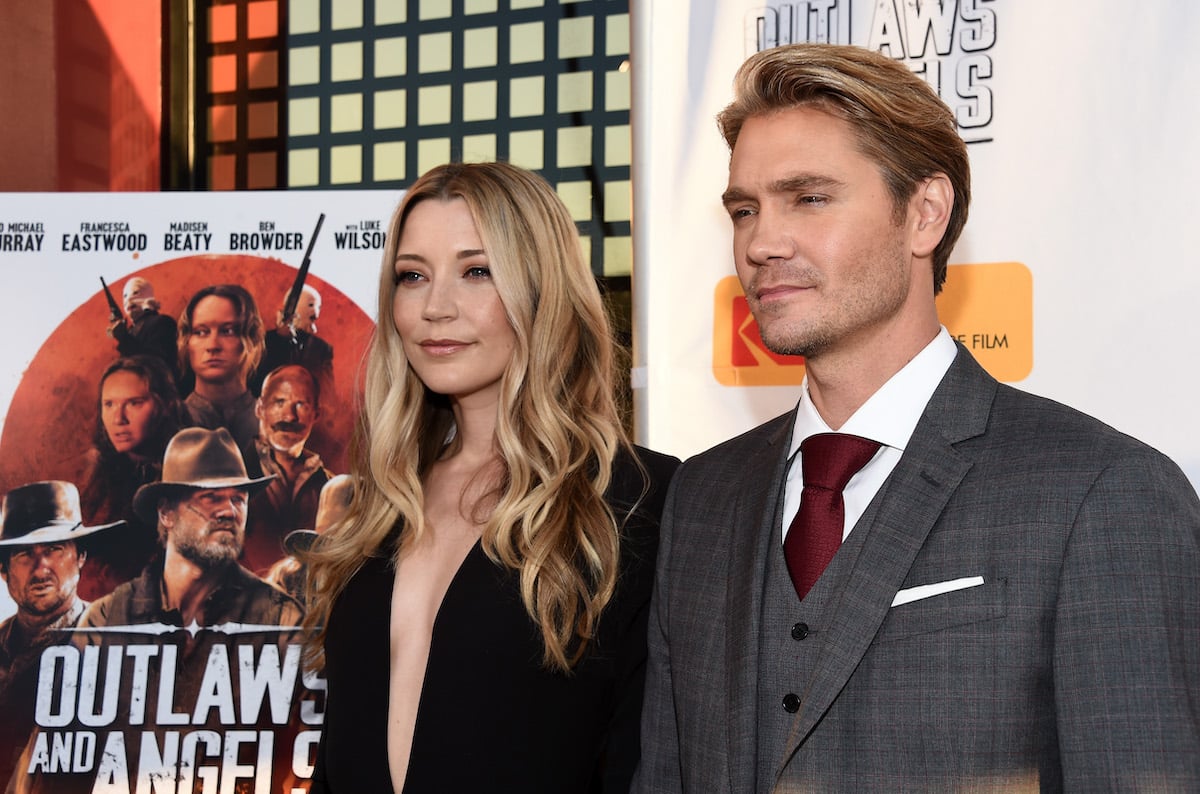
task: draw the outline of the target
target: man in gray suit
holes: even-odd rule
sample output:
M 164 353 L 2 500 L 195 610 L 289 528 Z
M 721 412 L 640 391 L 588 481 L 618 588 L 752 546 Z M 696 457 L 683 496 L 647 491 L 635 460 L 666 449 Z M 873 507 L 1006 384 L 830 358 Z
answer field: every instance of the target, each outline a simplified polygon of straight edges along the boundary
M 1200 501 L 1178 467 L 1149 447 L 1067 407 L 997 384 L 939 324 L 934 301 L 968 210 L 970 165 L 951 112 L 921 79 L 887 57 L 852 47 L 797 45 L 757 53 L 738 71 L 735 100 L 718 118 L 732 155 L 724 200 L 733 224 L 735 266 L 767 346 L 778 353 L 805 355 L 808 375 L 796 409 L 686 462 L 675 477 L 664 515 L 650 634 L 639 792 L 948 791 L 1200 791 Z M 828 503 L 837 507 L 834 544 L 805 581 L 795 574 L 817 560 L 809 524 L 792 517 L 818 505 L 809 493 L 811 437 L 835 433 L 866 449 L 864 465 Z

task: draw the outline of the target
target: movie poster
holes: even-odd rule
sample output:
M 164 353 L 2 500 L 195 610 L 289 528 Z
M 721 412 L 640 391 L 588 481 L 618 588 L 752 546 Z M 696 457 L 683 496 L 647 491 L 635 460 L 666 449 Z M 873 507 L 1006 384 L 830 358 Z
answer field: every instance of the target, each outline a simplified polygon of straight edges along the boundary
M 324 680 L 301 664 L 303 576 L 294 552 L 307 546 L 345 503 L 347 456 L 364 351 L 373 328 L 384 232 L 400 194 L 386 191 L 156 194 L 0 194 L 0 274 L 6 306 L 0 317 L 5 344 L 0 363 L 0 488 L 5 497 L 0 549 L 5 585 L 0 591 L 0 773 L 10 792 L 304 792 L 308 788 L 323 718 Z

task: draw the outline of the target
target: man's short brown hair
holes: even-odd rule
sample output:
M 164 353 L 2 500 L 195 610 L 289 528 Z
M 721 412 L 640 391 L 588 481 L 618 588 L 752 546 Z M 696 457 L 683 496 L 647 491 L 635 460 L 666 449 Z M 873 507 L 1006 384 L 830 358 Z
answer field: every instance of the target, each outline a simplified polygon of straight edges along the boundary
M 798 44 L 764 50 L 747 59 L 735 77 L 735 99 L 716 117 L 721 133 L 732 151 L 747 118 L 800 107 L 813 107 L 848 122 L 855 129 L 861 152 L 877 164 L 891 196 L 898 217 L 903 218 L 908 202 L 920 182 L 940 172 L 948 178 L 954 190 L 954 203 L 944 236 L 933 253 L 933 278 L 935 295 L 944 283 L 949 256 L 966 222 L 970 197 L 970 168 L 966 145 L 959 136 L 954 116 L 929 85 L 902 64 L 880 54 L 857 47 L 825 44 Z

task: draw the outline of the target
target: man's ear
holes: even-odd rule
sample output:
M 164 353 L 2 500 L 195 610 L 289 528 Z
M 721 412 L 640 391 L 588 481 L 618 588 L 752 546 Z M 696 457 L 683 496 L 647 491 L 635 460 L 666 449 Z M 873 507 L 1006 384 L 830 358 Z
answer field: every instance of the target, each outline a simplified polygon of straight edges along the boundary
M 157 505 L 157 514 L 159 523 L 166 527 L 171 527 L 174 523 L 174 512 L 177 506 L 165 499 L 160 499 Z
M 954 190 L 947 176 L 941 173 L 937 173 L 918 184 L 911 203 L 916 215 L 913 229 L 912 252 L 917 257 L 930 257 L 944 236 L 954 205 Z

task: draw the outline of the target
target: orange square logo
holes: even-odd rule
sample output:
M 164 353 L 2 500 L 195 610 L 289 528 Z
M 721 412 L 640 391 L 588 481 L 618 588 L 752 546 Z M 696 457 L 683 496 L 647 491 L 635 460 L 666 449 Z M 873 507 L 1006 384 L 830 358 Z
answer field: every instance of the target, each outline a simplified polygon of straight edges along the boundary
M 726 386 L 798 385 L 804 380 L 804 357 L 779 355 L 767 350 L 736 276 L 729 276 L 718 282 L 714 298 L 713 372 L 719 383 Z

